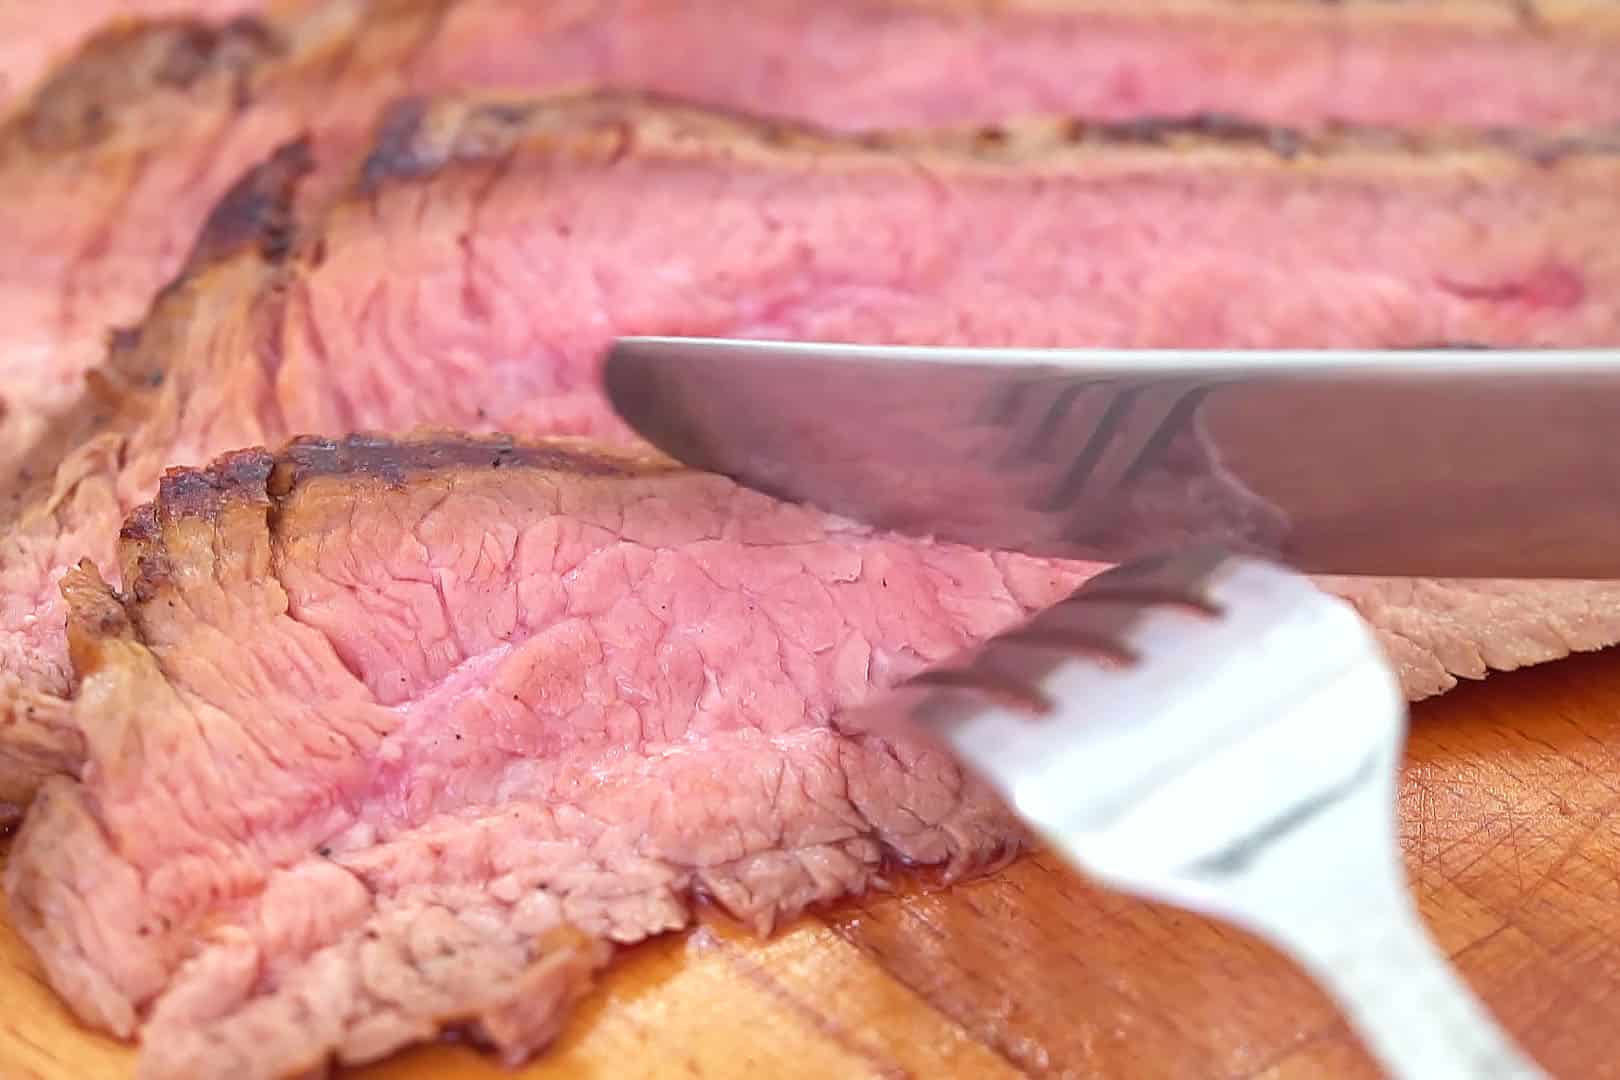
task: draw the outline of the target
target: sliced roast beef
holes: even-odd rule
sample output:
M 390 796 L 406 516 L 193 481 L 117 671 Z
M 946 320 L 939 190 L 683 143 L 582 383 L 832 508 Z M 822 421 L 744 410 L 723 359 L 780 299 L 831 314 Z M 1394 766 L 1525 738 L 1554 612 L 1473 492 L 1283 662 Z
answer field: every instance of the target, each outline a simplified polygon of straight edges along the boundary
M 1607 0 L 1512 5 L 1490 0 L 1444 4 L 1174 3 L 964 5 L 946 0 L 754 0 L 649 0 L 552 4 L 505 0 L 301 0 L 274 17 L 118 26 L 53 75 L 0 133 L 0 239 L 28 257 L 0 265 L 8 331 L 0 347 L 0 461 L 11 462 L 35 442 L 61 446 L 54 419 L 76 407 L 94 413 L 96 400 L 81 401 L 82 373 L 97 360 L 108 329 L 136 321 L 157 288 L 178 270 L 206 210 L 239 175 L 278 143 L 307 133 L 325 177 L 347 176 L 350 147 L 363 138 L 378 107 L 396 95 L 468 87 L 543 90 L 588 83 L 630 87 L 848 129 L 996 121 L 1039 110 L 1113 120 L 1157 114 L 1238 113 L 1293 126 L 1345 121 L 1400 125 L 1595 126 L 1620 121 L 1620 18 Z M 15 490 L 18 478 L 0 472 L 0 495 Z
M 120 1035 L 142 1034 L 144 1077 L 295 1075 L 335 1055 L 354 1063 L 463 1024 L 515 1061 L 545 1042 L 605 947 L 683 925 L 700 895 L 758 926 L 867 884 L 888 860 L 942 866 L 950 876 L 1006 858 L 1022 837 L 1001 806 L 921 740 L 855 711 L 877 690 L 951 656 L 1062 596 L 1080 579 L 1080 570 L 880 535 L 742 490 L 719 478 L 587 447 L 441 438 L 296 442 L 286 453 L 237 452 L 206 470 L 174 470 L 122 531 L 123 594 L 111 592 L 87 565 L 67 578 L 73 658 L 84 680 L 73 717 L 89 748 L 84 781 L 51 780 L 19 833 L 5 873 L 15 918 L 60 990 L 84 1020 Z
M 1328 4 L 1307 0 L 1255 4 L 1218 0 L 1030 0 L 966 4 L 950 0 L 763 0 L 743 7 L 723 0 L 650 0 L 572 5 L 566 14 L 516 0 L 475 0 L 449 10 L 437 44 L 421 58 L 422 78 L 436 86 L 532 86 L 537 37 L 555 50 L 545 62 L 577 83 L 611 83 L 718 105 L 738 105 L 838 128 L 885 128 L 927 123 L 994 123 L 1019 114 L 1058 113 L 1115 121 L 1145 115 L 1235 114 L 1292 127 L 1339 122 L 1395 126 L 1607 127 L 1620 119 L 1620 17 L 1607 0 L 1550 3 L 1471 0 L 1441 4 L 1394 4 L 1373 0 Z
M 289 204 L 309 161 L 296 143 L 244 179 L 213 214 L 187 274 L 162 295 L 141 330 L 121 335 L 97 378 L 104 413 L 0 541 L 0 797 L 17 807 L 80 749 L 59 699 L 72 691 L 57 578 L 81 558 L 109 568 L 118 520 L 152 490 L 164 466 L 299 434 L 449 424 L 477 429 L 624 437 L 595 390 L 595 361 L 608 339 L 624 332 L 693 332 L 925 342 L 1145 345 L 1399 345 L 1440 339 L 1576 345 L 1615 339 L 1617 270 L 1602 239 L 1615 229 L 1618 158 L 1595 145 L 1402 144 L 1371 133 L 1318 141 L 1272 130 L 1036 125 L 960 138 L 836 138 L 619 96 L 545 102 L 420 101 L 394 109 L 355 193 L 298 241 Z M 1384 632 L 1414 697 L 1441 690 L 1454 680 L 1620 640 L 1620 586 L 1561 583 L 1338 583 Z
M 35 497 L 0 548 L 0 664 L 26 689 L 65 695 L 71 688 L 56 579 L 84 556 L 108 567 L 118 520 L 151 490 L 162 467 L 307 432 L 404 431 L 420 424 L 623 439 L 596 388 L 596 364 L 606 342 L 621 333 L 679 333 L 983 344 L 1394 346 L 1445 340 L 1578 346 L 1613 341 L 1620 325 L 1620 270 L 1608 240 L 1620 225 L 1620 156 L 1595 141 L 1425 141 L 1365 131 L 1328 137 L 1232 126 L 1033 124 L 963 136 L 838 137 L 625 97 L 586 96 L 544 101 L 416 100 L 394 109 L 357 190 L 300 241 L 290 238 L 284 205 L 299 162 L 296 145 L 243 182 L 202 241 L 196 270 L 164 295 L 141 330 L 121 337 L 103 377 L 108 418 Z M 1452 680 L 1620 640 L 1620 584 L 1344 584 L 1388 637 L 1412 694 L 1434 693 Z M 12 707 L 8 724 L 26 733 L 0 786 L 16 802 L 72 752 L 77 734 L 47 737 Z

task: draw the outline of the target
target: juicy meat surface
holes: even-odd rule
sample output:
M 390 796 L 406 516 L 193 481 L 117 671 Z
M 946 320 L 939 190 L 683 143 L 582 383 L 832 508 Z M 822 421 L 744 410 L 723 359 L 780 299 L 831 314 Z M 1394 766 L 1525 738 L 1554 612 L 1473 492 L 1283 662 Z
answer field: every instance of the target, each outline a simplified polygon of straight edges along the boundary
M 246 178 L 215 216 L 190 273 L 163 294 L 140 331 L 121 335 L 99 380 L 109 389 L 106 421 L 92 428 L 0 544 L 0 667 L 26 690 L 64 696 L 72 689 L 56 581 L 82 557 L 110 567 L 117 522 L 152 491 L 161 468 L 307 432 L 406 431 L 418 425 L 624 439 L 595 386 L 601 349 L 620 333 L 673 333 L 1001 345 L 1389 347 L 1443 341 L 1576 346 L 1613 341 L 1620 326 L 1620 263 L 1608 239 L 1620 225 L 1620 156 L 1600 142 L 1429 141 L 1366 132 L 1316 139 L 1271 129 L 1141 123 L 1119 127 L 1036 123 L 964 137 L 828 137 L 699 110 L 608 95 L 535 102 L 464 99 L 407 102 L 392 111 L 357 188 L 316 225 L 298 226 L 286 206 L 304 164 L 297 144 Z M 1452 681 L 1620 640 L 1620 586 L 1587 584 L 1339 582 L 1384 633 L 1412 695 L 1432 694 Z M 9 704 L 0 722 L 27 735 L 0 762 L 0 794 L 18 804 L 73 751 L 77 733 L 45 737 L 60 709 L 33 714 Z
M 72 653 L 83 680 L 73 716 L 89 747 L 83 781 L 50 780 L 22 827 L 5 872 L 14 915 L 57 987 L 84 1020 L 120 1035 L 142 1035 L 142 1077 L 291 1075 L 337 1058 L 366 1062 L 448 1026 L 464 1026 L 515 1061 L 544 1043 L 607 947 L 684 925 L 697 896 L 759 926 L 869 884 L 888 860 L 944 867 L 947 877 L 1006 859 L 1023 840 L 1004 808 L 917 734 L 862 707 L 879 691 L 1006 628 L 1073 589 L 1087 569 L 894 538 L 739 489 L 723 479 L 597 449 L 437 435 L 399 443 L 373 438 L 297 442 L 280 455 L 240 451 L 203 470 L 174 470 L 122 531 L 123 594 L 112 593 L 89 566 L 68 577 Z
M 0 347 L 0 462 L 16 461 L 35 443 L 57 457 L 66 446 L 54 419 L 99 408 L 81 392 L 109 330 L 138 320 L 155 291 L 180 268 L 208 206 L 275 144 L 307 134 L 321 169 L 311 199 L 345 177 L 378 109 L 396 96 L 465 88 L 537 91 L 584 85 L 625 87 L 804 120 L 836 130 L 1000 121 L 1038 111 L 1112 119 L 1161 114 L 1226 113 L 1304 127 L 1330 122 L 1599 128 L 1620 120 L 1620 14 L 1604 0 L 1542 5 L 1465 0 L 1443 4 L 1195 3 L 959 3 L 954 0 L 754 0 L 601 0 L 563 4 L 500 0 L 302 0 L 228 23 L 178 19 L 115 25 L 49 77 L 0 131 L 0 242 L 29 256 L 0 264 L 0 304 L 9 331 Z M 38 31 L 45 36 L 84 5 L 64 3 Z M 0 496 L 32 477 L 0 471 Z M 131 10 L 161 10 L 154 0 Z

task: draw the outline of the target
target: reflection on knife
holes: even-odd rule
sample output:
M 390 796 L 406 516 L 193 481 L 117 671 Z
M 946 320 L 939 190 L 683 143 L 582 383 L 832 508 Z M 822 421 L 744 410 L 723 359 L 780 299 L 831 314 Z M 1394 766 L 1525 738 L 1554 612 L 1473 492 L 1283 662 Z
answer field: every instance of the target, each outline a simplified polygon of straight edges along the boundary
M 672 457 L 766 491 L 887 528 L 985 547 L 1108 562 L 1188 544 L 1215 543 L 1318 573 L 1471 577 L 1620 578 L 1620 351 L 1387 351 L 1009 350 L 857 346 L 676 338 L 626 338 L 613 346 L 604 372 L 610 400 L 630 426 Z

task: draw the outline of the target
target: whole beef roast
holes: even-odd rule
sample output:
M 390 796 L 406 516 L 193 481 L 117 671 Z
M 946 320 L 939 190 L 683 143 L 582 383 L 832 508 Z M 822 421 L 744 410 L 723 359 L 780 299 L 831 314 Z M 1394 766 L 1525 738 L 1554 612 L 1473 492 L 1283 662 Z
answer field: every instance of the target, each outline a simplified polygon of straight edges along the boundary
M 596 364 L 607 341 L 622 333 L 686 333 L 960 344 L 1390 346 L 1452 340 L 1575 346 L 1615 340 L 1620 324 L 1620 262 L 1609 239 L 1620 225 L 1620 154 L 1595 140 L 1425 140 L 1366 130 L 1316 139 L 1277 129 L 1223 125 L 1035 123 L 966 135 L 833 137 L 628 97 L 586 96 L 546 101 L 410 101 L 393 110 L 356 190 L 299 239 L 285 205 L 303 164 L 297 144 L 245 179 L 214 217 L 191 273 L 165 292 L 141 330 L 121 336 L 98 382 L 106 389 L 105 419 L 36 494 L 0 545 L 0 666 L 12 673 L 0 789 L 15 804 L 79 750 L 59 701 L 72 687 L 55 581 L 84 556 L 109 566 L 118 520 L 150 492 L 162 467 L 308 432 L 405 431 L 418 424 L 625 438 L 596 390 Z M 1581 583 L 1338 583 L 1383 631 L 1414 697 L 1468 677 L 1620 640 L 1620 586 Z
M 51 779 L 21 829 L 5 872 L 14 917 L 60 991 L 87 1023 L 142 1040 L 142 1077 L 283 1077 L 338 1059 L 366 1062 L 448 1026 L 466 1028 L 516 1061 L 546 1041 L 607 947 L 684 925 L 698 896 L 762 927 L 809 904 L 865 887 L 889 860 L 945 867 L 947 877 L 1006 858 L 1022 840 L 1006 811 L 937 751 L 898 725 L 853 711 L 881 689 L 998 632 L 1072 589 L 1082 570 L 885 536 L 738 489 L 723 479 L 591 448 L 447 437 L 298 442 L 280 456 L 251 450 L 165 476 L 158 499 L 131 516 L 119 544 L 126 591 L 114 594 L 87 565 L 68 576 L 71 649 L 83 681 L 73 716 L 89 751 L 83 781 Z
M 960 3 L 955 0 L 654 0 L 541 3 L 513 0 L 300 0 L 271 14 L 223 22 L 179 19 L 115 26 L 52 75 L 0 131 L 0 238 L 18 257 L 0 264 L 8 332 L 0 343 L 0 475 L 0 496 L 28 482 L 8 466 L 32 446 L 54 462 L 81 414 L 94 415 L 101 403 L 82 397 L 83 373 L 99 360 L 108 330 L 137 320 L 156 290 L 179 269 L 207 210 L 237 177 L 279 143 L 307 134 L 321 170 L 309 190 L 315 200 L 349 170 L 349 151 L 363 141 L 378 107 L 398 95 L 477 87 L 534 91 L 593 84 L 639 89 L 848 129 L 999 121 L 1036 111 L 1118 120 L 1143 115 L 1241 112 L 1269 123 L 1598 127 L 1620 121 L 1620 14 L 1609 0 L 1506 4 L 1491 0 L 1423 4 L 1283 2 Z M 23 3 L 14 7 L 46 34 L 83 4 L 58 4 L 44 19 Z

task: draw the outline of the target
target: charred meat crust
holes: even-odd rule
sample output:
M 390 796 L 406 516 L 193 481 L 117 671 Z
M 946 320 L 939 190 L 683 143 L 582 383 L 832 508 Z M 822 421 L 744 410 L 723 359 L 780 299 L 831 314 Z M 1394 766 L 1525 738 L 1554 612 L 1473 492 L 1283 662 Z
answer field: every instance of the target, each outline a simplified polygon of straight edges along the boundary
M 183 518 L 216 519 L 227 504 L 246 502 L 268 504 L 268 479 L 276 466 L 276 459 L 265 450 L 256 448 L 226 454 L 204 468 L 171 468 L 163 475 L 156 500 L 135 509 L 120 532 L 120 539 L 148 543 L 160 542 L 162 523 Z
M 85 559 L 64 575 L 60 587 L 68 606 L 66 626 L 70 657 L 78 672 L 86 675 L 102 667 L 103 643 L 121 639 L 133 639 L 136 631 L 129 609 L 122 597 L 106 583 L 93 563 Z
M 1095 122 L 1071 118 L 1036 119 L 963 131 L 890 131 L 841 136 L 806 125 L 684 103 L 655 95 L 607 91 L 590 91 L 522 99 L 471 96 L 402 99 L 383 115 L 357 186 L 366 195 L 389 183 L 422 179 L 448 166 L 499 159 L 529 141 L 585 155 L 597 146 L 614 159 L 634 148 L 675 150 L 741 142 L 777 152 L 843 153 L 862 156 L 937 154 L 973 161 L 1027 164 L 1031 156 L 1080 151 L 1161 149 L 1178 154 L 1207 150 L 1258 153 L 1277 161 L 1372 154 L 1438 156 L 1450 153 L 1492 154 L 1546 165 L 1574 156 L 1620 156 L 1620 131 L 1553 135 L 1511 130 L 1428 132 L 1348 125 L 1305 131 L 1218 114 L 1140 118 L 1124 122 Z
M 401 440 L 364 433 L 333 439 L 306 436 L 292 440 L 279 454 L 260 447 L 229 452 L 205 467 L 171 467 L 161 479 L 157 498 L 132 510 L 120 531 L 126 563 L 127 593 L 118 603 L 144 603 L 157 594 L 168 578 L 168 560 L 163 551 L 163 526 L 185 519 L 216 521 L 233 506 L 272 510 L 314 477 L 343 477 L 358 483 L 398 487 L 418 478 L 471 470 L 526 469 L 596 476 L 631 476 L 670 467 L 659 462 L 563 441 L 526 442 L 503 436 L 476 437 L 445 433 Z M 82 564 L 64 578 L 62 589 L 69 602 L 77 638 L 119 636 L 127 631 L 127 621 L 109 619 L 111 593 L 93 566 Z
M 163 524 L 184 518 L 215 519 L 232 504 L 271 506 L 292 496 L 305 482 L 316 477 L 339 477 L 396 487 L 418 478 L 467 470 L 527 469 L 595 476 L 632 476 L 670 467 L 652 460 L 611 453 L 598 446 L 561 441 L 529 442 L 502 436 L 474 437 L 451 433 L 440 433 L 412 439 L 396 439 L 368 434 L 353 434 L 337 440 L 307 436 L 294 439 L 278 454 L 259 447 L 227 453 L 205 467 L 170 468 L 161 479 L 157 498 L 131 512 L 120 533 L 121 540 L 143 543 L 160 543 Z
M 599 448 L 555 442 L 549 443 L 520 441 L 509 437 L 473 437 L 449 433 L 421 439 L 401 440 L 357 433 L 340 440 L 305 437 L 294 440 L 277 459 L 280 480 L 273 479 L 272 495 L 285 496 L 309 477 L 343 475 L 379 479 L 393 486 L 406 482 L 413 476 L 449 470 L 514 467 L 597 476 L 631 476 L 654 467 L 627 455 L 615 455 Z
M 141 605 L 159 594 L 170 578 L 169 559 L 164 549 L 163 528 L 184 519 L 215 521 L 235 507 L 256 507 L 272 513 L 313 477 L 342 477 L 360 486 L 371 484 L 399 487 L 416 479 L 468 471 L 524 469 L 595 476 L 629 476 L 672 468 L 656 460 L 614 453 L 592 444 L 573 444 L 566 441 L 526 442 L 503 436 L 471 437 L 453 433 L 439 433 L 401 440 L 359 433 L 340 439 L 299 437 L 277 454 L 258 447 L 225 454 L 207 466 L 170 468 L 161 479 L 156 499 L 133 510 L 120 531 L 126 590 L 119 603 Z M 81 637 L 95 629 L 83 619 L 75 595 L 97 591 L 76 589 L 87 571 L 82 567 L 63 582 Z
M 429 99 L 419 96 L 413 96 L 394 102 L 383 110 L 376 126 L 373 145 L 360 170 L 359 190 L 369 191 L 387 180 L 409 178 L 431 171 L 439 163 L 419 157 L 420 149 L 429 142 L 423 136 L 423 122 L 429 106 Z
M 266 160 L 250 169 L 214 205 L 202 227 L 183 268 L 155 297 L 152 310 L 158 310 L 165 298 L 214 267 L 236 257 L 248 255 L 272 266 L 285 262 L 294 249 L 299 230 L 295 207 L 300 182 L 316 167 L 310 141 L 306 135 L 277 147 Z M 91 379 L 113 372 L 119 385 L 161 386 L 162 370 L 140 364 L 143 327 L 113 329 L 109 336 L 106 370 L 90 372 Z
M 244 106 L 249 100 L 254 69 L 285 52 L 285 46 L 269 23 L 246 15 L 220 25 L 189 17 L 117 24 L 89 39 L 72 58 L 59 67 L 39 86 L 29 105 L 6 126 L 17 130 L 28 147 L 41 152 L 75 152 L 91 147 L 115 130 L 121 110 L 139 111 L 147 94 L 155 89 L 186 93 L 211 76 L 226 79 L 233 105 Z M 9 141 L 6 129 L 0 129 L 0 142 Z
M 242 252 L 253 251 L 269 262 L 281 261 L 291 251 L 294 237 L 294 201 L 299 182 L 316 167 L 310 139 L 306 135 L 278 147 L 267 160 L 251 169 L 220 198 L 206 219 L 181 276 Z

